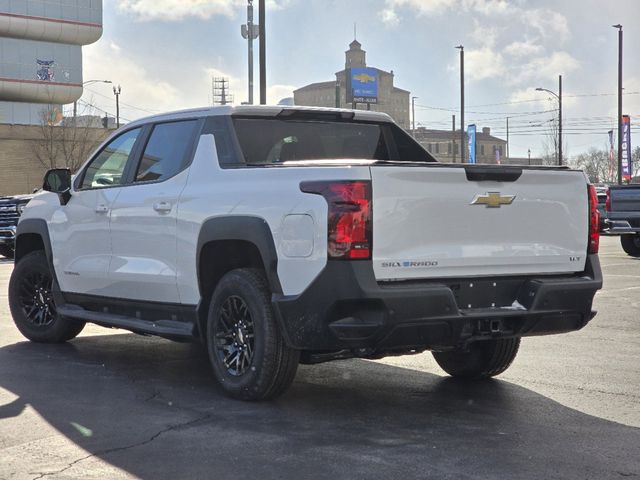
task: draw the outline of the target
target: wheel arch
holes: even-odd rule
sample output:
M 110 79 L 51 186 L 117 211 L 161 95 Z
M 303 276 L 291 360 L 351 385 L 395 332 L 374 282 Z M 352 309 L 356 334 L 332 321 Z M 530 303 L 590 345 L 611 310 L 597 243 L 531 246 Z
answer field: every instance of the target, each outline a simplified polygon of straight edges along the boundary
M 18 225 L 16 233 L 15 250 L 15 263 L 17 263 L 25 256 L 34 251 L 43 250 L 45 253 L 53 273 L 53 260 L 50 237 L 46 221 L 41 219 L 26 219 L 21 221 Z
M 260 217 L 248 216 L 226 216 L 211 218 L 203 223 L 198 238 L 196 263 L 198 284 L 201 300 L 198 308 L 199 326 L 200 332 L 204 332 L 204 323 L 206 319 L 209 299 L 218 282 L 226 273 L 237 268 L 259 268 L 263 270 L 272 293 L 281 295 L 282 289 L 277 271 L 278 259 L 272 232 L 267 222 Z

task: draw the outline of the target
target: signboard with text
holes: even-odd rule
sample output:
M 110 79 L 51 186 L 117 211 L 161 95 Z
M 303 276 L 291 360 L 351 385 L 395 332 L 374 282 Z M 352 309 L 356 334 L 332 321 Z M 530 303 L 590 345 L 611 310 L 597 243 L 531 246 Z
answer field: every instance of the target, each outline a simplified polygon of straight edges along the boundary
M 348 71 L 347 103 L 355 103 L 378 104 L 378 71 L 374 68 L 353 68 Z
M 476 163 L 476 124 L 472 124 L 468 126 L 467 131 L 468 144 L 469 152 L 469 156 L 468 163 L 472 164 Z

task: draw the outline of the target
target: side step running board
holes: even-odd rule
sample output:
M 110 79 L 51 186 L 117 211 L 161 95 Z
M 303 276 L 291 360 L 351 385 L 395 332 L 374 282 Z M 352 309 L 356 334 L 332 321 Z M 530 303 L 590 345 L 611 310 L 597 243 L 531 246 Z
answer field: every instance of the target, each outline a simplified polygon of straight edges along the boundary
M 115 314 L 91 311 L 85 309 L 76 305 L 67 304 L 57 307 L 58 313 L 63 316 L 109 327 L 121 328 L 132 332 L 159 336 L 164 337 L 184 337 L 191 338 L 195 337 L 194 326 L 192 323 L 169 320 L 158 320 L 152 321 L 129 317 Z

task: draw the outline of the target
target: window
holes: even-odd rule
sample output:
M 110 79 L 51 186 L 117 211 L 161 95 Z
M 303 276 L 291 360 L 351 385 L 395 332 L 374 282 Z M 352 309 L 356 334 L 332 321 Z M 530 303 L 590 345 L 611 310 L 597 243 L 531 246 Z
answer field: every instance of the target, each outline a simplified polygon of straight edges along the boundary
M 244 157 L 245 164 L 255 166 L 300 161 L 342 159 L 386 160 L 429 162 L 436 161 L 405 132 L 396 125 L 363 122 L 332 120 L 326 116 L 318 117 L 305 113 L 303 119 L 293 119 L 271 118 L 263 119 L 235 117 L 233 123 L 240 148 Z
M 480 153 L 483 157 L 485 155 L 485 151 L 484 144 L 481 144 L 480 147 Z
M 218 157 L 218 161 L 220 165 L 228 165 L 237 163 L 237 158 L 230 133 L 230 129 L 227 117 L 219 116 L 215 116 L 207 118 L 202 134 L 211 134 L 214 136 L 216 149 Z
M 449 143 L 447 145 L 447 152 L 450 156 L 452 152 L 452 145 L 453 144 Z
M 135 182 L 161 181 L 172 177 L 183 169 L 187 153 L 191 151 L 197 120 L 169 123 L 164 123 L 155 126 L 142 156 L 135 175 Z
M 82 189 L 93 188 L 103 188 L 122 184 L 124 170 L 127 162 L 141 131 L 141 127 L 124 133 L 116 138 L 108 144 L 90 164 L 85 171 L 81 187 Z
M 441 144 L 437 143 L 435 145 L 435 153 L 439 154 L 440 153 L 439 149 L 440 151 L 439 145 Z

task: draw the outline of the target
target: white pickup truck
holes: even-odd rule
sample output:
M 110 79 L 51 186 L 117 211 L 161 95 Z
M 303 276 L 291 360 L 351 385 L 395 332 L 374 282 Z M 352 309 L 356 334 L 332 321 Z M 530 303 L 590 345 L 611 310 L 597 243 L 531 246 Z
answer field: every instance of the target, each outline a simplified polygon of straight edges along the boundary
M 239 399 L 266 399 L 280 394 L 292 383 L 299 362 L 312 363 L 354 357 L 373 358 L 431 350 L 440 366 L 452 376 L 477 378 L 496 375 L 507 369 L 516 355 L 521 337 L 579 330 L 593 318 L 592 300 L 602 281 L 598 258 L 598 219 L 596 194 L 581 171 L 560 168 L 440 164 L 383 113 L 303 108 L 242 106 L 185 111 L 138 120 L 115 132 L 72 178 L 68 170 L 48 171 L 43 191 L 30 202 L 19 222 L 9 296 L 14 323 L 27 338 L 37 342 L 63 342 L 76 337 L 86 322 L 179 340 L 199 339 L 206 345 L 213 371 L 224 391 Z

